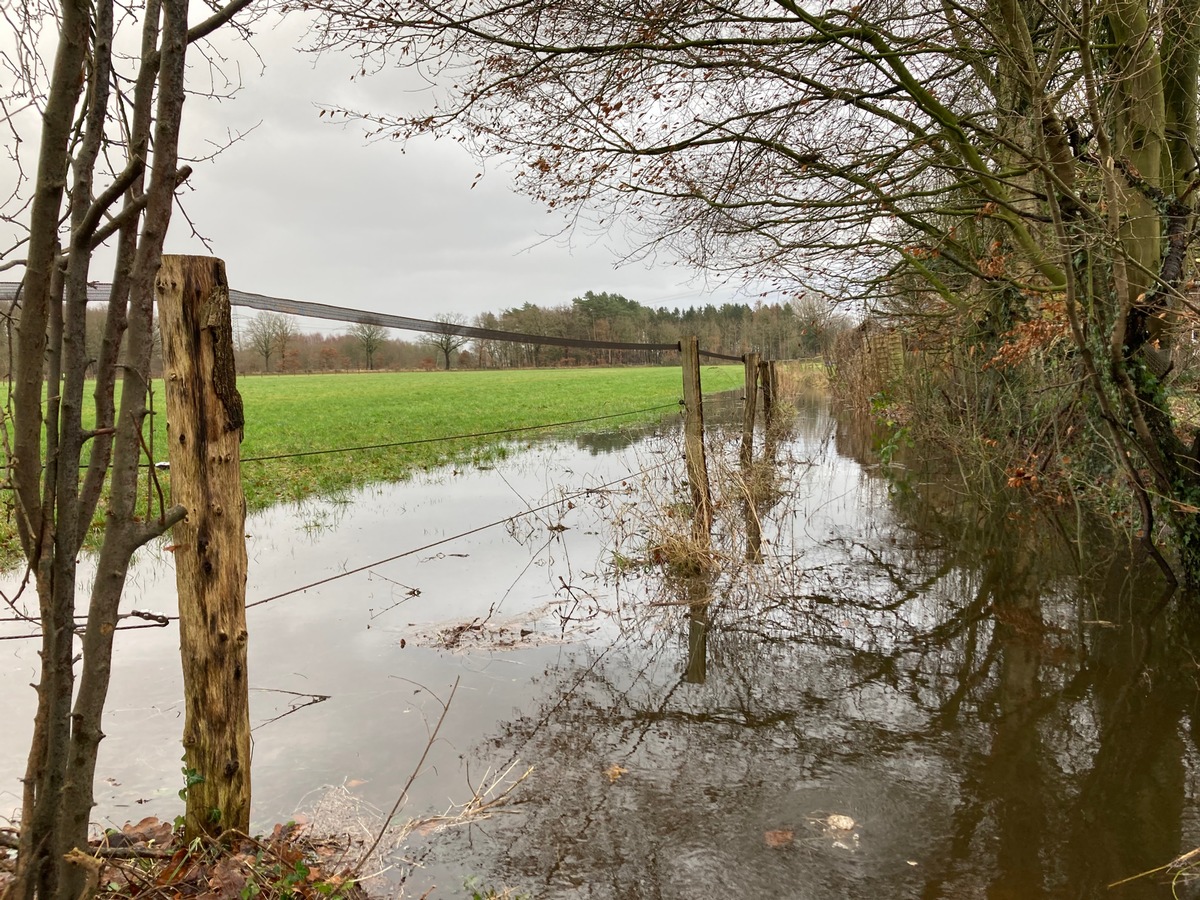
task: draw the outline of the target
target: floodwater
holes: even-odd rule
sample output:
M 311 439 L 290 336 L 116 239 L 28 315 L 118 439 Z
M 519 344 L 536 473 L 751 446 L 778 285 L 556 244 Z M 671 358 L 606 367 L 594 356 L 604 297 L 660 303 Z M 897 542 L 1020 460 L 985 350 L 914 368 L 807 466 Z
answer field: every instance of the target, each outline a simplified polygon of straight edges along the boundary
M 1075 510 L 1037 516 L 1004 486 L 983 499 L 921 470 L 879 466 L 869 429 L 834 418 L 823 398 L 802 401 L 793 431 L 773 448 L 777 465 L 754 479 L 761 559 L 747 561 L 745 505 L 732 437 L 715 428 L 710 437 L 719 519 L 709 553 L 699 552 L 680 502 L 686 495 L 675 425 L 519 448 L 487 470 L 451 470 L 251 517 L 248 598 L 250 610 L 255 819 L 258 828 L 316 808 L 347 829 L 397 801 L 429 743 L 427 762 L 409 787 L 401 818 L 451 812 L 483 785 L 520 783 L 500 802 L 449 828 L 428 821 L 390 858 L 389 889 L 412 897 L 465 897 L 464 880 L 537 898 L 1118 897 L 1197 896 L 1186 868 L 1107 886 L 1163 865 L 1200 844 L 1197 641 L 1173 613 L 1154 574 L 1094 539 L 1074 542 Z M 98 825 L 180 812 L 182 701 L 174 627 L 122 633 L 98 773 Z M 6 640 L 0 674 L 0 813 L 17 810 L 33 701 L 35 642 Z M 173 614 L 171 554 L 151 547 L 138 562 L 127 605 Z M 453 689 L 453 699 L 433 743 L 429 738 Z

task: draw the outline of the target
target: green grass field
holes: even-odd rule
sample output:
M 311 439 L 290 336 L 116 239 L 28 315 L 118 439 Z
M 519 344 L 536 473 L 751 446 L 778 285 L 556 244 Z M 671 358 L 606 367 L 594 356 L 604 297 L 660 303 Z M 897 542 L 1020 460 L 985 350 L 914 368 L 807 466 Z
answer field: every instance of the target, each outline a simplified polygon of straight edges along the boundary
M 535 370 L 288 376 L 243 378 L 239 383 L 247 416 L 243 446 L 243 480 L 250 510 L 313 495 L 325 495 L 377 481 L 402 479 L 416 469 L 443 463 L 487 459 L 508 441 L 565 432 L 569 427 L 409 446 L 260 461 L 256 457 L 429 439 L 555 423 L 676 404 L 681 394 L 681 373 L 675 368 Z M 706 368 L 702 376 L 707 391 L 735 387 L 742 375 L 738 367 Z M 662 416 L 668 409 L 605 420 L 588 427 L 613 427 Z M 165 447 L 165 433 L 156 434 L 156 447 Z
M 329 495 L 377 481 L 401 480 L 416 470 L 444 463 L 481 461 L 492 457 L 512 441 L 567 433 L 585 426 L 569 426 L 486 437 L 259 461 L 253 458 L 473 434 L 627 413 L 631 414 L 586 425 L 591 430 L 647 421 L 667 414 L 682 396 L 681 374 L 677 367 L 641 368 L 422 372 L 248 377 L 239 380 L 246 416 L 242 472 L 249 510 L 315 495 Z M 734 389 L 743 383 L 740 366 L 704 366 L 701 373 L 705 392 Z M 165 416 L 155 415 L 154 447 L 156 459 L 166 459 Z M 155 387 L 157 409 L 164 407 L 161 381 Z M 653 412 L 631 412 L 665 406 Z

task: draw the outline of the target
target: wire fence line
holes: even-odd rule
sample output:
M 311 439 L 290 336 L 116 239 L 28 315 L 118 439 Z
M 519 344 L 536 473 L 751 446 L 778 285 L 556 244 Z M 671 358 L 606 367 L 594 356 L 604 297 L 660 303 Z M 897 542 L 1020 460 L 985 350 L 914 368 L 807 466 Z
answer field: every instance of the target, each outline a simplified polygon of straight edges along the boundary
M 599 494 L 633 479 L 642 477 L 677 462 L 680 456 L 659 461 L 638 471 L 631 472 L 596 486 L 580 489 L 539 505 L 530 507 L 507 516 L 381 559 L 375 560 L 248 603 L 244 606 L 248 610 L 313 589 L 434 548 L 555 508 L 582 498 Z M 139 624 L 117 625 L 115 630 L 122 631 L 168 627 L 170 622 L 178 621 L 179 617 L 134 610 L 125 616 L 146 620 Z M 0 641 L 33 639 L 41 636 L 41 631 L 27 634 L 0 636 Z M 23 617 L 4 619 L 0 621 L 26 621 Z M 31 625 L 35 621 L 31 615 Z
M 643 476 L 678 461 L 678 456 L 672 459 L 663 460 L 635 472 L 631 472 L 597 486 L 582 489 L 562 496 L 552 501 L 520 511 L 511 515 L 405 551 L 394 555 L 339 572 L 333 575 L 246 604 L 247 610 L 333 582 L 349 576 L 367 571 L 375 567 L 399 560 L 490 529 L 506 525 L 517 520 L 554 508 L 581 498 L 601 493 L 615 486 Z
M 238 307 L 318 319 L 355 323 L 434 334 L 448 334 L 481 340 L 597 349 L 659 351 L 680 351 L 680 343 L 643 343 L 578 339 L 549 335 L 512 332 L 427 320 L 269 296 L 230 289 L 230 304 Z M 672 403 L 574 420 L 471 433 L 349 447 L 322 449 L 242 458 L 243 463 L 380 449 L 488 437 L 561 427 L 673 408 L 679 403 Z M 665 461 L 597 487 L 582 490 L 554 501 L 413 549 L 247 604 L 248 609 L 337 580 L 548 509 L 567 501 L 606 490 L 615 484 L 646 474 L 671 462 Z M 147 620 L 138 624 L 118 625 L 116 630 L 132 630 L 163 627 L 179 618 L 134 611 L 127 616 Z M 94 282 L 88 285 L 87 302 L 108 303 L 111 284 Z M 19 300 L 20 282 L 0 282 L 0 301 L 14 304 Z M 699 355 L 705 358 L 741 362 L 743 357 L 700 349 Z M 0 636 L 0 641 L 37 638 L 39 633 Z M 0 618 L 0 622 L 23 621 L 24 616 Z
M 241 458 L 241 462 L 256 462 L 305 457 L 310 456 L 392 448 L 506 435 L 575 425 L 645 413 L 677 408 L 680 404 L 676 402 L 651 407 L 590 417 L 574 420 L 444 436 L 339 448 L 303 451 Z
M 650 343 L 606 341 L 512 332 L 362 310 L 315 302 L 273 297 L 230 288 L 229 297 L 231 306 L 290 315 L 357 324 L 363 324 L 431 334 L 452 335 L 482 340 L 591 349 L 660 351 L 679 351 L 679 343 Z M 88 285 L 87 302 L 108 302 L 112 284 L 95 282 Z M 19 296 L 21 282 L 0 282 L 0 301 L 13 303 Z M 741 361 L 743 357 L 700 349 L 701 357 L 731 361 Z
M 240 463 L 269 461 L 402 447 L 492 437 L 558 428 L 677 408 L 681 405 L 680 401 L 655 406 L 571 420 L 483 431 L 390 442 L 255 456 L 240 457 Z M 142 466 L 153 466 L 160 469 L 169 469 L 169 464 L 165 461 L 142 462 Z M 89 463 L 81 461 L 80 468 L 87 468 Z

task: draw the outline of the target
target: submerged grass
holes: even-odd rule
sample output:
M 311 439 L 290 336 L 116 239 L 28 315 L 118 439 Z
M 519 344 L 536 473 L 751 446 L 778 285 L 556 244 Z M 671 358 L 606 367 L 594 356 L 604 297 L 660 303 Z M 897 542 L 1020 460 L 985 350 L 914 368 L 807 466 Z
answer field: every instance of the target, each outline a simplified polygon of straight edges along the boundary
M 449 463 L 478 464 L 503 456 L 512 442 L 550 435 L 562 435 L 598 425 L 554 425 L 603 416 L 605 429 L 643 422 L 668 414 L 682 396 L 681 375 L 676 367 L 337 374 L 245 377 L 239 380 L 246 416 L 242 472 L 249 511 L 313 496 L 332 496 L 373 482 L 403 480 L 418 470 Z M 153 430 L 147 437 L 156 461 L 167 460 L 165 403 L 162 381 L 155 381 Z M 741 385 L 740 366 L 705 366 L 701 372 L 705 392 L 727 390 Z M 10 514 L 0 525 L 0 556 L 5 563 L 20 558 Z M 441 438 L 544 426 L 556 427 L 477 437 Z M 400 442 L 425 442 L 374 449 L 353 449 Z M 164 492 L 169 492 L 168 476 L 159 474 Z M 306 457 L 288 455 L 330 450 Z

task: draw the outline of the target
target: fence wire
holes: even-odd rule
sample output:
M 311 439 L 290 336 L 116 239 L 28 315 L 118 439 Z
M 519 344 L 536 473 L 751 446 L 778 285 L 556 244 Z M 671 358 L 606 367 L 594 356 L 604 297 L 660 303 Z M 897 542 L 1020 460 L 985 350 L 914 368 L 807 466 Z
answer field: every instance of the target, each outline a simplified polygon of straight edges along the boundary
M 302 451 L 260 456 L 242 457 L 240 462 L 251 462 L 268 461 L 322 455 L 403 447 L 507 435 L 569 426 L 676 408 L 681 404 L 677 402 L 640 409 L 595 416 L 582 419 L 532 425 L 486 431 L 348 447 Z
M 358 324 L 364 324 L 423 333 L 459 336 L 481 340 L 587 349 L 679 351 L 679 343 L 648 343 L 604 341 L 505 331 L 362 310 L 315 302 L 273 297 L 229 288 L 231 306 L 303 317 Z M 112 284 L 96 282 L 88 285 L 87 302 L 108 303 Z M 20 282 L 0 282 L 0 301 L 13 302 L 19 294 Z M 700 349 L 701 357 L 731 361 L 741 361 L 743 357 Z
M 276 297 L 229 289 L 231 306 L 290 315 L 349 323 L 374 325 L 387 328 L 433 334 L 453 335 L 482 340 L 591 349 L 680 351 L 680 343 L 643 343 L 593 340 L 513 332 L 436 321 Z M 245 458 L 243 462 L 259 461 L 383 448 L 499 435 L 576 424 L 667 408 L 676 404 L 565 422 L 365 446 L 307 451 L 291 454 Z M 247 609 L 305 591 L 309 589 L 515 520 L 557 505 L 561 499 L 393 556 L 342 572 L 330 577 L 247 604 Z M 135 611 L 129 616 L 152 620 L 134 625 L 117 625 L 120 631 L 162 627 L 178 619 Z M 87 288 L 87 303 L 109 303 L 112 285 L 93 281 Z M 21 284 L 17 282 L 0 282 L 0 302 L 15 303 L 19 296 Z M 659 464 L 601 486 L 580 491 L 570 496 L 577 498 L 601 491 L 628 478 L 642 475 L 666 463 Z M 700 349 L 699 356 L 706 358 L 740 362 L 744 357 Z M 0 641 L 33 639 L 40 633 L 0 636 Z M 5 622 L 25 619 L 1 618 Z
M 616 486 L 678 462 L 678 455 L 596 486 L 581 489 L 548 502 L 519 511 L 513 514 L 387 557 L 337 572 L 331 575 L 245 604 L 247 610 L 298 594 L 389 563 L 468 537 L 571 502 L 586 497 L 602 493 Z M 121 631 L 167 627 L 170 622 L 178 621 L 180 617 L 134 610 L 124 616 L 148 620 L 141 624 L 117 625 L 114 630 Z M 0 641 L 34 639 L 42 636 L 40 632 L 25 634 L 0 636 Z M 30 624 L 38 624 L 30 617 Z M 1 621 L 16 621 L 16 619 L 6 619 Z

